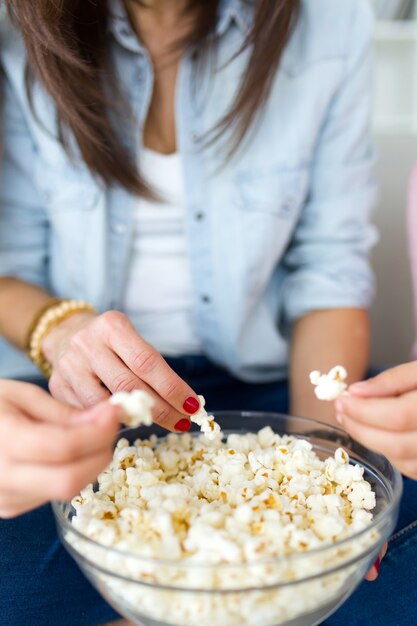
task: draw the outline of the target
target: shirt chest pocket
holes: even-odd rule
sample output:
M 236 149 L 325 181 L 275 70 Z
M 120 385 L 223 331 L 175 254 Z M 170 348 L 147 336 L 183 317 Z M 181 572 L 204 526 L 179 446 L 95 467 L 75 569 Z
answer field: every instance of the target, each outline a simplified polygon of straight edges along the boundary
M 51 215 L 56 214 L 72 212 L 77 213 L 86 211 L 90 211 L 98 207 L 104 200 L 104 191 L 99 184 L 95 181 L 86 168 L 77 168 L 73 166 L 64 166 L 61 164 L 56 165 L 43 163 L 38 166 L 36 174 L 37 181 L 37 185 L 47 210 Z
M 278 169 L 259 171 L 261 170 L 251 170 L 239 171 L 236 175 L 236 188 L 238 205 L 244 211 L 270 215 L 282 220 L 292 222 L 300 214 L 308 193 L 309 173 L 308 166 L 288 170 Z

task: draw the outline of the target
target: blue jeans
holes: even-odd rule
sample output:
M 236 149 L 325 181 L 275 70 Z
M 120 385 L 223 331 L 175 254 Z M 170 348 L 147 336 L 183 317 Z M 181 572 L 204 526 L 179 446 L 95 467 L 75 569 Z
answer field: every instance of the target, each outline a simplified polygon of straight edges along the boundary
M 115 612 L 92 587 L 63 548 L 57 536 L 53 516 L 49 506 L 45 506 L 12 520 L 0 520 L 0 626 L 94 626 L 119 618 Z M 246 384 L 235 379 L 223 370 L 214 366 L 205 357 L 186 357 L 173 359 L 167 359 L 171 366 L 199 393 L 205 396 L 210 411 L 225 409 L 265 410 L 288 413 L 288 391 L 286 382 L 263 384 Z M 44 385 L 41 381 L 31 381 Z

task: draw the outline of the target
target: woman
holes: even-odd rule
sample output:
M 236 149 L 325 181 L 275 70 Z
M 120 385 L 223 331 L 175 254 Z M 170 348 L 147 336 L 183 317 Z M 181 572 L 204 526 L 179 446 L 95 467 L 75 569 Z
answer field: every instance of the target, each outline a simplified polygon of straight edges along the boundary
M 82 299 L 97 310 L 77 310 L 51 328 L 35 346 L 36 362 L 51 369 L 50 389 L 54 397 L 84 407 L 104 399 L 110 391 L 141 386 L 153 391 L 158 406 L 157 420 L 173 428 L 199 407 L 193 389 L 208 396 L 210 408 L 287 408 L 286 381 L 290 362 L 291 412 L 335 419 L 313 400 L 307 373 L 343 361 L 355 381 L 365 374 L 368 356 L 368 323 L 366 310 L 374 288 L 366 254 L 374 238 L 368 219 L 374 198 L 368 131 L 369 42 L 372 25 L 366 1 L 346 2 L 336 9 L 330 1 L 285 2 L 228 0 L 220 2 L 129 2 L 54 4 L 44 1 L 29 3 L 9 2 L 15 21 L 21 26 L 27 46 L 33 85 L 28 94 L 24 79 L 26 60 L 20 38 L 7 27 L 3 59 L 9 80 L 0 231 L 0 331 L 20 350 L 27 348 L 28 330 L 52 297 Z M 26 379 L 36 375 L 26 359 L 2 345 L 3 374 Z M 185 388 L 174 373 L 163 368 L 160 353 L 191 388 Z
M 374 234 L 367 220 L 375 197 L 368 135 L 370 39 L 372 24 L 366 0 L 344 0 L 335 6 L 331 0 L 275 1 L 167 2 L 51 3 L 45 0 L 23 3 L 9 1 L 13 19 L 22 31 L 28 54 L 17 32 L 5 25 L 3 60 L 6 75 L 4 160 L 0 198 L 0 332 L 19 350 L 29 349 L 33 360 L 50 376 L 50 389 L 56 398 L 84 408 L 120 389 L 147 388 L 155 395 L 158 421 L 174 430 L 185 430 L 198 403 L 194 389 L 207 397 L 210 408 L 287 409 L 286 383 L 289 368 L 291 376 L 291 412 L 331 419 L 335 416 L 314 403 L 307 374 L 343 361 L 355 381 L 365 374 L 368 352 L 368 324 L 366 310 L 373 290 L 367 255 Z M 65 571 L 47 512 L 42 509 L 13 523 L 2 522 L 3 571 L 12 569 L 16 533 L 26 550 L 16 575 L 28 582 L 19 588 L 19 601 L 3 586 L 8 619 L 16 623 L 95 624 L 113 618 L 113 612 L 82 585 L 73 569 Z M 37 374 L 24 357 L 2 345 L 2 373 L 28 379 Z M 41 541 L 34 543 L 34 523 L 42 527 Z M 73 596 L 84 593 L 74 607 Z M 25 78 L 29 60 L 29 90 Z

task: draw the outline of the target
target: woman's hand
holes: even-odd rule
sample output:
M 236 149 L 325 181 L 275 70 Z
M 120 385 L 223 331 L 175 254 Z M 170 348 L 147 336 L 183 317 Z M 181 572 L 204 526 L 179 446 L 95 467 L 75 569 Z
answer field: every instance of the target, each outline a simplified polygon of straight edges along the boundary
M 417 362 L 412 362 L 391 369 L 367 381 L 351 385 L 348 390 L 350 395 L 340 397 L 336 402 L 337 419 L 352 437 L 364 445 L 384 455 L 404 474 L 417 480 Z
M 119 425 L 118 419 L 120 409 L 107 403 L 88 410 L 81 411 L 60 403 L 38 387 L 20 382 L 0 380 L 0 517 L 7 518 L 19 515 L 54 499 L 69 500 L 96 477 L 111 461 L 115 439 Z
M 45 355 L 54 368 L 50 383 L 50 391 L 55 398 L 78 407 L 88 407 L 106 399 L 110 393 L 142 389 L 151 394 L 155 401 L 153 414 L 155 421 L 167 429 L 175 431 L 184 431 L 189 429 L 190 425 L 189 415 L 195 413 L 199 408 L 199 402 L 196 394 L 168 365 L 159 353 L 140 337 L 126 316 L 120 312 L 112 311 L 99 315 L 84 313 L 75 314 L 62 322 L 49 333 L 44 340 L 42 348 Z

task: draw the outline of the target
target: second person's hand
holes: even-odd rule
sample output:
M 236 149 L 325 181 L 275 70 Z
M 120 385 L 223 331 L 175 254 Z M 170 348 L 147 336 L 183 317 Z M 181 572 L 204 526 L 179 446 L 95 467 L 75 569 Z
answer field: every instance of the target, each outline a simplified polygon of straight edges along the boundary
M 350 396 L 340 396 L 336 402 L 337 419 L 350 435 L 364 445 L 384 455 L 405 475 L 417 480 L 417 362 L 412 362 L 388 370 L 375 377 L 363 382 L 351 385 L 348 389 Z
M 160 354 L 138 334 L 129 320 L 124 314 L 116 311 L 110 311 L 100 315 L 88 312 L 74 314 L 51 330 L 44 339 L 42 347 L 45 356 L 52 365 L 53 371 L 49 384 L 52 395 L 57 399 L 79 407 L 88 407 L 106 399 L 112 393 L 142 389 L 151 394 L 155 402 L 153 413 L 155 422 L 170 430 L 179 432 L 189 430 L 190 426 L 190 416 L 199 410 L 199 402 L 196 393 L 169 366 Z
M 96 477 L 111 461 L 115 441 L 119 427 L 120 409 L 107 403 L 82 411 L 58 402 L 39 387 L 15 381 L 0 380 L 0 518 L 8 518 L 16 516 L 38 507 L 51 500 L 69 500 Z

